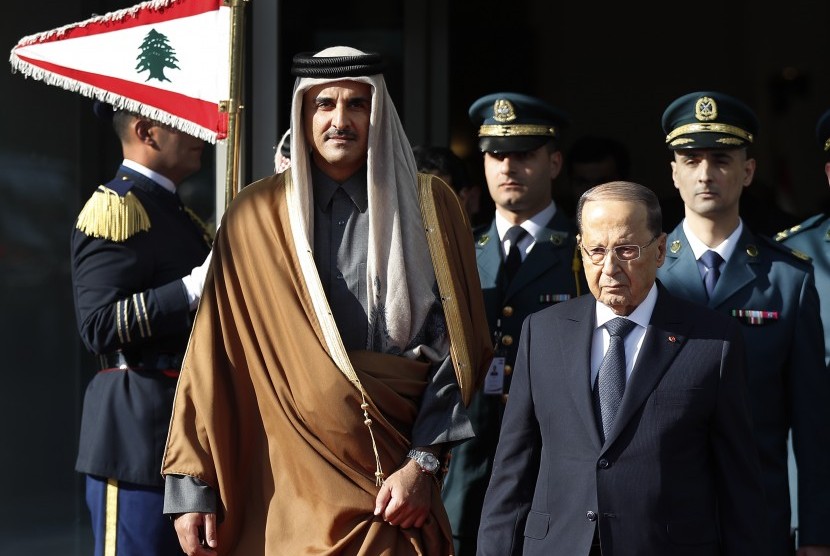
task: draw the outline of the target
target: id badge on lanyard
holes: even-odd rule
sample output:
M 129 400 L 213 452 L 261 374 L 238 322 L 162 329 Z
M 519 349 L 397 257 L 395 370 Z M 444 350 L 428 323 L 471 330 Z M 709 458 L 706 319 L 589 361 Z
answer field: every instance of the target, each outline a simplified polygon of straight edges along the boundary
M 501 323 L 499 318 L 493 335 L 494 339 L 494 355 L 484 381 L 483 393 L 489 395 L 501 395 L 504 391 L 505 364 L 506 360 L 504 347 L 501 341 L 502 334 L 501 329 Z

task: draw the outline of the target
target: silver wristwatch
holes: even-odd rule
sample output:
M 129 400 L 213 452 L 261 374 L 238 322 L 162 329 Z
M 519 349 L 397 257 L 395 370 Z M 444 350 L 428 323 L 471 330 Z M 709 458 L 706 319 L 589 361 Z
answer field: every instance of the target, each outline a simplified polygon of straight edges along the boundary
M 420 450 L 412 449 L 407 453 L 407 457 L 414 460 L 420 467 L 422 472 L 427 474 L 434 475 L 438 472 L 440 465 L 438 458 L 433 454 L 429 452 Z

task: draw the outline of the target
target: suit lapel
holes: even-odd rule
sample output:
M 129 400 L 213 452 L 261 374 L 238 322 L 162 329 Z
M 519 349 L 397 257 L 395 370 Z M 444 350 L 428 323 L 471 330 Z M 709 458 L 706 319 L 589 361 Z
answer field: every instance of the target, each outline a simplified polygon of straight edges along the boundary
M 717 307 L 742 288 L 757 279 L 755 267 L 759 262 L 757 241 L 745 226 L 733 253 L 724 266 L 715 288 L 709 304 L 710 307 Z
M 675 305 L 665 288 L 658 286 L 658 298 L 634 368 L 625 390 L 615 421 L 607 437 L 605 447 L 610 446 L 651 394 L 684 344 L 688 333 L 688 324 L 680 321 L 678 311 L 672 310 Z
M 594 410 L 590 368 L 591 348 L 592 339 L 595 326 L 595 299 L 591 295 L 586 295 L 568 303 L 570 311 L 562 317 L 563 324 L 558 338 L 562 345 L 561 353 L 571 355 L 562 362 L 566 370 L 565 383 L 570 390 L 578 414 L 597 449 L 601 448 L 601 440 Z
M 481 285 L 483 289 L 491 289 L 497 287 L 502 259 L 501 243 L 496 229 L 495 220 L 493 220 L 489 229 L 479 236 L 475 243 L 477 263 Z
M 665 264 L 658 272 L 661 282 L 679 297 L 688 299 L 706 305 L 707 301 L 707 294 L 692 250 L 685 235 L 682 230 L 682 226 L 678 225 L 667 239 L 667 252 Z

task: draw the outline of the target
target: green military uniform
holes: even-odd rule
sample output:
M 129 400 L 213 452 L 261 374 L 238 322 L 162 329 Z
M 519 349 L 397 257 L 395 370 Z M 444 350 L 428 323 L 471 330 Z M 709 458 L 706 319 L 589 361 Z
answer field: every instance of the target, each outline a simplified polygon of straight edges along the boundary
M 457 556 L 474 555 L 484 493 L 489 482 L 505 404 L 508 398 L 511 375 L 523 319 L 531 313 L 587 292 L 580 259 L 574 260 L 576 249 L 576 231 L 573 222 L 558 209 L 549 218 L 544 209 L 529 219 L 533 222 L 532 247 L 509 283 L 505 274 L 505 252 L 495 221 L 474 230 L 477 263 L 489 326 L 496 349 L 494 363 L 481 390 L 476 393 L 468 410 L 476 437 L 454 448 L 442 495 L 451 522 Z M 536 150 L 555 137 L 558 128 L 566 123 L 566 117 L 557 110 L 537 99 L 516 93 L 498 93 L 478 99 L 470 109 L 471 120 L 481 123 L 480 146 L 483 152 L 524 152 Z
M 775 239 L 793 249 L 803 253 L 810 257 L 813 264 L 817 289 L 819 293 L 821 308 L 821 314 L 825 337 L 825 361 L 830 371 L 830 213 L 825 213 L 812 216 L 803 222 L 779 233 Z M 826 110 L 820 117 L 816 126 L 816 139 L 825 154 L 825 160 L 830 163 L 830 110 Z
M 824 330 L 825 356 L 825 362 L 830 372 L 830 214 L 825 213 L 812 216 L 803 222 L 776 235 L 775 239 L 790 248 L 811 258 L 814 270 L 816 287 L 819 293 L 820 303 L 820 311 Z
M 666 260 L 656 276 L 672 294 L 706 305 L 740 321 L 747 348 L 749 401 L 762 472 L 767 506 L 767 522 L 757 524 L 767 530 L 771 554 L 793 554 L 793 545 L 790 532 L 791 510 L 788 471 L 788 435 L 792 433 L 793 449 L 798 465 L 798 496 L 800 544 L 830 545 L 830 468 L 827 464 L 827 455 L 830 451 L 830 408 L 825 399 L 830 389 L 830 379 L 824 363 L 824 342 L 813 268 L 807 257 L 749 230 L 745 225 L 729 258 L 720 267 L 720 276 L 711 294 L 707 296 L 701 270 L 681 221 L 668 237 Z M 753 142 L 758 123 L 753 112 L 740 101 L 721 93 L 706 91 L 683 96 L 672 103 L 662 117 L 668 148 L 708 150 L 744 148 Z

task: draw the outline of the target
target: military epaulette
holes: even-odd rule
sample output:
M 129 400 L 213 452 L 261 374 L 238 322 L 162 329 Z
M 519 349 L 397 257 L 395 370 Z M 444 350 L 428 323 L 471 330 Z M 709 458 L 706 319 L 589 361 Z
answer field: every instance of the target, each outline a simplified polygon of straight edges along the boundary
M 780 243 L 778 239 L 773 239 L 766 236 L 760 236 L 765 242 L 776 250 L 792 256 L 808 263 L 813 262 L 810 256 L 803 252 L 792 248 L 782 243 Z
M 777 233 L 774 237 L 775 241 L 779 242 L 795 235 L 799 233 L 812 228 L 821 222 L 827 215 L 822 214 L 817 214 L 798 224 L 786 230 Z
M 791 253 L 795 256 L 805 261 L 810 262 L 812 261 L 811 257 L 807 254 L 803 252 L 796 249 L 790 249 Z
M 137 197 L 128 190 L 122 195 L 116 190 L 101 185 L 90 198 L 81 211 L 77 219 L 76 228 L 89 236 L 105 239 L 117 242 L 122 242 L 139 232 L 149 230 L 151 225 L 147 212 Z

